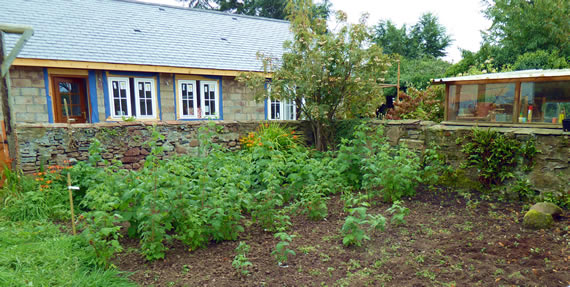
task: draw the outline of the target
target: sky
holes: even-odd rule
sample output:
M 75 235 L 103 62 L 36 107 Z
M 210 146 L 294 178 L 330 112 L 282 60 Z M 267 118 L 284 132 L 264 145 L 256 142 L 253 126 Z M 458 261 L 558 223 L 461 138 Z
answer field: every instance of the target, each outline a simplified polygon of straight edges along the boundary
M 447 32 L 454 41 L 446 50 L 447 55 L 443 59 L 450 62 L 456 63 L 461 59 L 460 48 L 475 51 L 479 49 L 482 38 L 480 31 L 485 30 L 491 25 L 490 21 L 485 19 L 481 11 L 484 7 L 481 0 L 365 0 L 330 0 L 333 10 L 341 10 L 346 12 L 348 17 L 348 21 L 352 23 L 357 23 L 363 12 L 369 14 L 368 25 L 374 25 L 381 19 L 385 20 L 389 19 L 399 27 L 403 24 L 410 26 L 416 23 L 420 16 L 424 13 L 430 12 L 439 17 L 440 23 L 446 28 Z M 140 1 L 166 4 L 180 6 L 182 3 L 175 0 L 140 0 Z

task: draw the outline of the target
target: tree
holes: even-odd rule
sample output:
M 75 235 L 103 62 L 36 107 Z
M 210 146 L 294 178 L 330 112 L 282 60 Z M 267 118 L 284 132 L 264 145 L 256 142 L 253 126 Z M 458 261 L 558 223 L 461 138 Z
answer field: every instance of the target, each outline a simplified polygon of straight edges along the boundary
M 372 38 L 366 25 L 366 16 L 357 24 L 348 24 L 346 14 L 337 12 L 338 32 L 327 31 L 326 20 L 314 17 L 315 10 L 311 0 L 300 0 L 288 3 L 293 39 L 285 44 L 285 51 L 279 64 L 275 63 L 268 57 L 263 58 L 265 75 L 250 73 L 243 74 L 237 78 L 255 91 L 257 101 L 268 98 L 268 90 L 264 89 L 267 73 L 272 73 L 271 86 L 271 97 L 280 100 L 290 100 L 295 102 L 302 117 L 310 122 L 314 137 L 316 148 L 320 150 L 326 150 L 334 137 L 331 125 L 333 121 L 342 117 L 353 117 L 372 114 L 384 97 L 379 97 L 382 89 L 379 84 L 384 82 L 384 76 L 389 65 L 387 56 L 382 53 L 382 49 L 372 42 Z
M 223 11 L 227 11 L 231 13 L 265 17 L 277 19 L 285 19 L 287 15 L 286 7 L 288 0 L 215 0 L 219 6 L 219 10 Z M 313 6 L 312 8 L 315 16 L 319 18 L 327 18 L 330 10 L 330 4 L 328 0 L 324 0 L 324 2 Z
M 188 7 L 190 8 L 209 9 L 211 9 L 209 10 L 215 9 L 215 4 L 213 1 L 209 0 L 176 0 L 184 3 L 188 2 Z
M 570 57 L 570 45 L 569 41 L 570 29 L 569 13 L 570 2 L 566 0 L 487 0 L 487 7 L 484 12 L 485 16 L 493 22 L 488 31 L 483 33 L 485 42 L 505 50 L 507 56 L 505 62 L 510 65 L 515 62 L 518 56 L 528 52 L 534 52 L 540 50 L 552 51 L 556 50 L 560 50 L 560 55 L 567 58 Z
M 384 53 L 389 54 L 397 54 L 409 57 L 416 54 L 411 50 L 415 47 L 409 45 L 410 40 L 408 37 L 406 25 L 402 25 L 400 29 L 390 20 L 380 20 L 378 24 L 373 27 L 375 35 L 374 36 L 374 41 L 383 48 Z
M 446 34 L 446 30 L 444 26 L 440 25 L 437 16 L 430 13 L 426 13 L 421 16 L 417 24 L 413 26 L 410 33 L 411 43 L 418 45 L 419 55 L 425 55 L 432 56 L 436 58 L 442 57 L 446 55 L 445 50 L 451 43 L 452 41 L 450 36 Z
M 422 15 L 416 24 L 409 29 L 404 24 L 400 29 L 389 20 L 381 20 L 374 28 L 375 33 L 374 38 L 375 42 L 381 46 L 386 54 L 397 54 L 409 58 L 417 58 L 427 56 L 431 56 L 437 58 L 445 56 L 445 49 L 451 44 L 452 40 L 450 36 L 446 34 L 446 28 L 439 23 L 437 16 L 427 13 Z
M 493 46 L 487 43 L 484 43 L 477 52 L 474 52 L 466 50 L 461 50 L 462 58 L 459 62 L 449 67 L 444 76 L 454 76 L 470 74 L 476 74 L 498 72 L 503 67 L 507 65 L 505 61 L 506 57 L 504 51 L 496 46 Z
M 526 69 L 552 69 L 569 67 L 568 62 L 570 58 L 570 23 L 568 17 L 570 2 L 563 0 L 488 0 L 486 9 L 484 11 L 485 16 L 492 21 L 491 27 L 486 31 L 482 32 L 484 40 L 478 52 L 463 51 L 461 61 L 451 67 L 445 74 L 449 76 L 497 71 L 519 70 Z
M 406 90 L 409 88 L 413 88 L 422 90 L 427 88 L 430 85 L 431 79 L 443 77 L 451 64 L 443 60 L 435 58 L 431 56 L 422 56 L 424 57 L 413 59 L 400 57 L 400 90 Z M 397 83 L 397 66 L 394 65 L 389 68 L 386 78 L 388 83 Z M 395 97 L 397 92 L 395 88 L 384 89 L 384 95 Z M 409 94 L 412 96 L 416 94 Z
M 519 56 L 516 61 L 512 66 L 513 70 L 541 69 L 561 69 L 569 67 L 568 61 L 563 57 L 559 56 L 559 52 L 556 50 L 550 52 L 542 50 L 539 50 L 535 52 L 528 52 L 524 54 Z

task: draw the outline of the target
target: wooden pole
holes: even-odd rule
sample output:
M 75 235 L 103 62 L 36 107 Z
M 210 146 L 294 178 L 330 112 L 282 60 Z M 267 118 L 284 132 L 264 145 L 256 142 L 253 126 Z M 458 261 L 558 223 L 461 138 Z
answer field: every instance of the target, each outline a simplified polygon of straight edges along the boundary
M 67 178 L 68 189 L 70 205 L 72 227 L 73 235 L 76 235 L 76 231 L 74 215 L 74 207 L 72 190 L 71 177 L 70 173 L 68 168 Z M 64 105 L 67 121 L 68 127 L 69 137 L 71 137 L 71 121 L 69 115 L 69 110 L 67 102 L 67 101 L 64 97 L 63 102 L 64 100 Z M 68 167 L 69 165 L 69 160 L 66 165 Z
M 71 178 L 69 168 L 68 170 L 67 177 L 68 189 L 70 205 L 71 217 L 72 229 L 73 235 L 76 235 L 76 229 L 75 222 L 73 197 L 72 193 Z
M 396 101 L 399 102 L 399 98 L 400 84 L 400 61 L 398 58 L 397 63 L 398 63 L 397 80 L 397 94 Z
M 0 96 L 6 137 L 8 142 L 8 148 L 11 164 L 11 168 L 15 169 L 17 165 L 17 150 L 16 148 L 17 142 L 15 130 L 15 117 L 13 107 L 13 99 L 11 96 L 11 82 L 9 72 L 8 72 L 3 76 L 0 75 Z M 6 53 L 4 32 L 0 30 L 0 67 L 4 64 L 7 55 Z

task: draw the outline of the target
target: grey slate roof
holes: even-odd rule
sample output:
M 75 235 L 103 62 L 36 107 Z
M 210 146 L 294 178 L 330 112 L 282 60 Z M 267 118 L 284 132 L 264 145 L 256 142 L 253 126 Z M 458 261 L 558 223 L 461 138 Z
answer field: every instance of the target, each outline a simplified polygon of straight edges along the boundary
M 278 59 L 283 53 L 283 42 L 291 38 L 289 22 L 257 17 L 241 16 L 217 12 L 119 0 L 2 0 L 0 6 L 0 23 L 32 25 L 35 33 L 17 57 L 28 58 L 166 66 L 249 71 L 262 71 L 261 62 L 256 59 L 257 52 L 261 51 Z M 17 41 L 16 35 L 7 35 L 8 49 Z

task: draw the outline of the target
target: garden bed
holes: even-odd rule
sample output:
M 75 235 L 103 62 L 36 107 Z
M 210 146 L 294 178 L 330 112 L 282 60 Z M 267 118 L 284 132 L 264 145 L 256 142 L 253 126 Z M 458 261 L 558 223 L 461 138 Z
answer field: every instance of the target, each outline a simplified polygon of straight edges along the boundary
M 521 220 L 531 202 L 551 201 L 567 209 L 570 201 L 564 189 L 557 193 L 537 194 L 528 181 L 514 174 L 525 174 L 515 169 L 519 163 L 530 170 L 536 149 L 532 139 L 523 143 L 505 138 L 494 132 L 475 131 L 462 146 L 471 166 L 453 169 L 436 147 L 419 152 L 404 145 L 393 147 L 384 136 L 382 127 L 372 128 L 364 123 L 354 127 L 352 138 L 343 138 L 335 152 L 318 152 L 305 147 L 298 131 L 267 122 L 240 139 L 241 150 L 230 152 L 214 140 L 222 129 L 213 123 L 198 129 L 198 154 L 163 159 L 165 138 L 156 127 L 149 127 L 148 154 L 141 170 L 124 169 L 119 160 L 105 161 L 102 156 L 105 152 L 99 140 L 93 140 L 87 161 L 50 166 L 28 177 L 16 171 L 6 173 L 6 184 L 0 191 L 0 216 L 13 224 L 20 222 L 70 222 L 68 177 L 76 188 L 73 193 L 78 235 L 72 237 L 76 251 L 81 251 L 83 267 L 77 277 L 107 270 L 115 272 L 114 265 L 140 285 L 179 286 L 362 286 L 505 285 L 568 286 L 568 215 L 547 231 L 523 231 Z M 25 274 L 38 264 L 31 264 L 23 269 L 0 256 L 0 270 L 7 269 L 0 277 L 15 278 L 12 285 L 28 284 Z M 55 275 L 43 281 L 62 279 Z M 43 245 L 33 250 L 50 249 Z M 9 249 L 22 245 L 10 243 Z M 520 203 L 504 203 L 507 199 Z
M 120 270 L 132 272 L 131 279 L 142 285 L 169 286 L 393 286 L 568 286 L 570 282 L 570 235 L 568 231 L 569 218 L 567 213 L 549 230 L 531 231 L 522 228 L 523 207 L 519 204 L 469 201 L 455 193 L 420 191 L 417 196 L 403 203 L 412 212 L 404 218 L 407 222 L 398 226 L 387 224 L 386 230 L 370 234 L 371 240 L 364 243 L 362 247 L 343 247 L 340 230 L 347 215 L 343 210 L 343 203 L 339 196 L 333 196 L 329 202 L 329 215 L 323 221 L 309 221 L 306 216 L 294 216 L 289 234 L 297 235 L 290 244 L 297 255 L 291 257 L 286 268 L 278 266 L 271 253 L 277 241 L 271 232 L 266 232 L 254 224 L 248 227 L 237 240 L 211 244 L 206 248 L 189 252 L 187 247 L 175 242 L 170 246 L 165 259 L 148 263 L 138 252 L 138 241 L 125 239 L 125 251 L 114 261 Z M 251 249 L 247 256 L 252 263 L 249 276 L 239 275 L 231 265 L 239 240 L 251 245 Z M 368 209 L 369 214 L 381 213 L 390 218 L 386 211 L 391 205 L 381 204 Z

